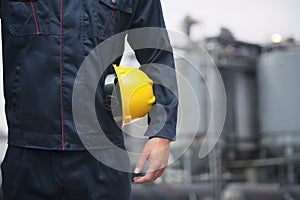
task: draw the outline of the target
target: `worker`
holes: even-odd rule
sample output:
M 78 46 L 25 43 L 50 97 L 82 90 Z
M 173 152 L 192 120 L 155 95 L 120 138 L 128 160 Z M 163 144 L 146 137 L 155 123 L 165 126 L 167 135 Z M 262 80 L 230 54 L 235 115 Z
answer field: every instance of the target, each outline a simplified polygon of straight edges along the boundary
M 2 174 L 2 188 L 4 199 L 9 200 L 101 200 L 126 200 L 131 198 L 131 173 L 114 169 L 92 156 L 79 138 L 75 125 L 72 110 L 72 97 L 74 82 L 80 66 L 91 51 L 104 41 L 121 32 L 138 28 L 151 27 L 165 28 L 160 0 L 26 0 L 1 0 L 1 11 L 4 85 L 5 108 L 8 127 L 8 148 L 1 166 Z M 145 169 L 145 174 L 134 178 L 134 183 L 143 183 L 153 181 L 162 174 L 167 165 L 170 142 L 175 140 L 177 108 L 178 101 L 175 94 L 162 85 L 165 79 L 171 80 L 176 85 L 175 74 L 168 75 L 161 73 L 159 66 L 164 65 L 173 70 L 175 66 L 172 52 L 159 49 L 148 48 L 135 50 L 136 56 L 141 65 L 148 64 L 147 75 L 152 79 L 158 79 L 161 84 L 154 84 L 153 89 L 155 97 L 155 104 L 163 107 L 166 112 L 166 119 L 162 128 L 151 133 L 139 161 L 133 171 L 138 173 L 143 170 L 145 162 L 149 161 L 149 168 Z M 125 150 L 122 130 L 114 122 L 113 118 L 105 108 L 104 103 L 103 78 L 99 82 L 95 96 L 97 119 L 110 140 Z M 155 124 L 161 121 L 158 113 L 149 118 L 149 124 Z M 104 76 L 115 72 L 111 64 L 105 71 Z M 135 37 L 128 35 L 128 42 L 134 46 Z M 163 46 L 170 46 L 169 40 L 160 40 Z M 121 58 L 117 58 L 112 64 L 119 65 Z

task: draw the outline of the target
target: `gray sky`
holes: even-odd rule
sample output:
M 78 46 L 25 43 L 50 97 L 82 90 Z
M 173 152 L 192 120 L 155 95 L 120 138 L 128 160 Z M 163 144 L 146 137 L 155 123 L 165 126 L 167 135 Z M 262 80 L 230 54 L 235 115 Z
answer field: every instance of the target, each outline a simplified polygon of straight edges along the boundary
M 225 0 L 227 1 L 219 0 L 161 0 L 163 5 L 166 23 L 168 28 L 172 30 L 180 30 L 180 24 L 184 17 L 184 16 L 189 15 L 197 19 L 202 21 L 202 23 L 193 27 L 192 32 L 192 37 L 195 39 L 200 39 L 204 37 L 213 36 L 217 35 L 221 26 L 229 28 L 235 35 L 236 39 L 254 43 L 265 43 L 270 42 L 270 35 L 273 33 L 279 33 L 285 38 L 293 35 L 298 42 L 300 39 L 300 27 L 299 23 L 300 15 L 300 0 Z

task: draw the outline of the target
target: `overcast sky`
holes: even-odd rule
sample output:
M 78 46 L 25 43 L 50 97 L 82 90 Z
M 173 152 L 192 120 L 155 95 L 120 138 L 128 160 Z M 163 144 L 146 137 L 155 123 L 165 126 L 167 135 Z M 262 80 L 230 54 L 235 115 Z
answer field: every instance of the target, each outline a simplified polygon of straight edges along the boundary
M 189 15 L 202 22 L 198 25 L 195 25 L 192 29 L 192 37 L 195 39 L 200 39 L 205 37 L 218 35 L 220 27 L 227 27 L 235 34 L 236 39 L 254 43 L 263 43 L 270 42 L 270 35 L 273 33 L 280 33 L 284 38 L 294 36 L 298 42 L 300 39 L 300 10 L 300 0 L 225 0 L 161 0 L 163 5 L 166 23 L 168 28 L 172 30 L 180 30 L 180 25 L 185 15 Z

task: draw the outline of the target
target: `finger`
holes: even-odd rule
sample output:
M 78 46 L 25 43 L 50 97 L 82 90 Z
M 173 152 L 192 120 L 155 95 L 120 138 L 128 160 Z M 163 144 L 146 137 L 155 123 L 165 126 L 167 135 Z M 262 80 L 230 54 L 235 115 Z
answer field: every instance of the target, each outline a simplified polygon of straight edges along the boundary
M 154 173 L 152 178 L 154 179 L 152 180 L 155 180 L 160 177 L 163 173 L 165 168 L 162 168 L 158 169 L 154 171 L 151 171 Z
M 149 155 L 148 153 L 142 153 L 139 159 L 139 160 L 136 165 L 134 172 L 134 173 L 138 174 L 136 173 L 140 173 L 144 166 L 147 159 Z
M 155 180 L 160 177 L 163 173 L 165 168 L 164 168 L 157 170 L 152 170 L 149 168 L 146 174 L 144 175 L 146 176 L 138 177 L 137 177 L 133 179 L 135 183 L 142 183 L 151 182 Z
M 157 171 L 157 178 L 162 176 L 163 172 L 164 172 L 165 168 L 163 168 Z
M 143 183 L 150 182 L 154 181 L 156 178 L 156 172 L 147 172 L 145 176 L 139 177 L 134 178 L 134 182 L 139 184 Z

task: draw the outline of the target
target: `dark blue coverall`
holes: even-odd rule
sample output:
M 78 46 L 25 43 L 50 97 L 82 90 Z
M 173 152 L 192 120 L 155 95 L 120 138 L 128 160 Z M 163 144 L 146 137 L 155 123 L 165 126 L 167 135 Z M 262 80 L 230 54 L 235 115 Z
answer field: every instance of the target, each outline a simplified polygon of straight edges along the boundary
M 81 64 L 90 51 L 106 39 L 118 33 L 135 28 L 148 27 L 165 27 L 161 7 L 160 0 L 1 0 L 1 14 L 3 51 L 5 108 L 8 125 L 8 142 L 9 146 L 2 164 L 3 183 L 2 188 L 5 199 L 18 200 L 73 199 L 114 199 L 123 200 L 130 199 L 131 185 L 131 178 L 129 173 L 122 172 L 109 168 L 90 155 L 78 137 L 74 123 L 72 112 L 72 91 L 77 72 Z M 167 138 L 174 140 L 176 131 L 177 99 L 172 92 L 160 85 L 153 85 L 157 104 L 162 104 L 167 112 L 165 127 L 150 136 Z M 103 84 L 100 80 L 97 92 L 101 98 L 97 99 L 97 117 L 110 139 L 117 144 L 124 144 L 122 130 L 115 124 L 112 118 L 102 106 L 103 94 Z M 136 57 L 141 64 L 152 63 L 159 63 L 174 68 L 174 61 L 172 53 L 156 49 L 136 50 Z M 106 73 L 112 73 L 114 69 L 110 68 Z M 115 63 L 120 63 L 120 58 Z M 160 120 L 159 118 L 150 120 Z

